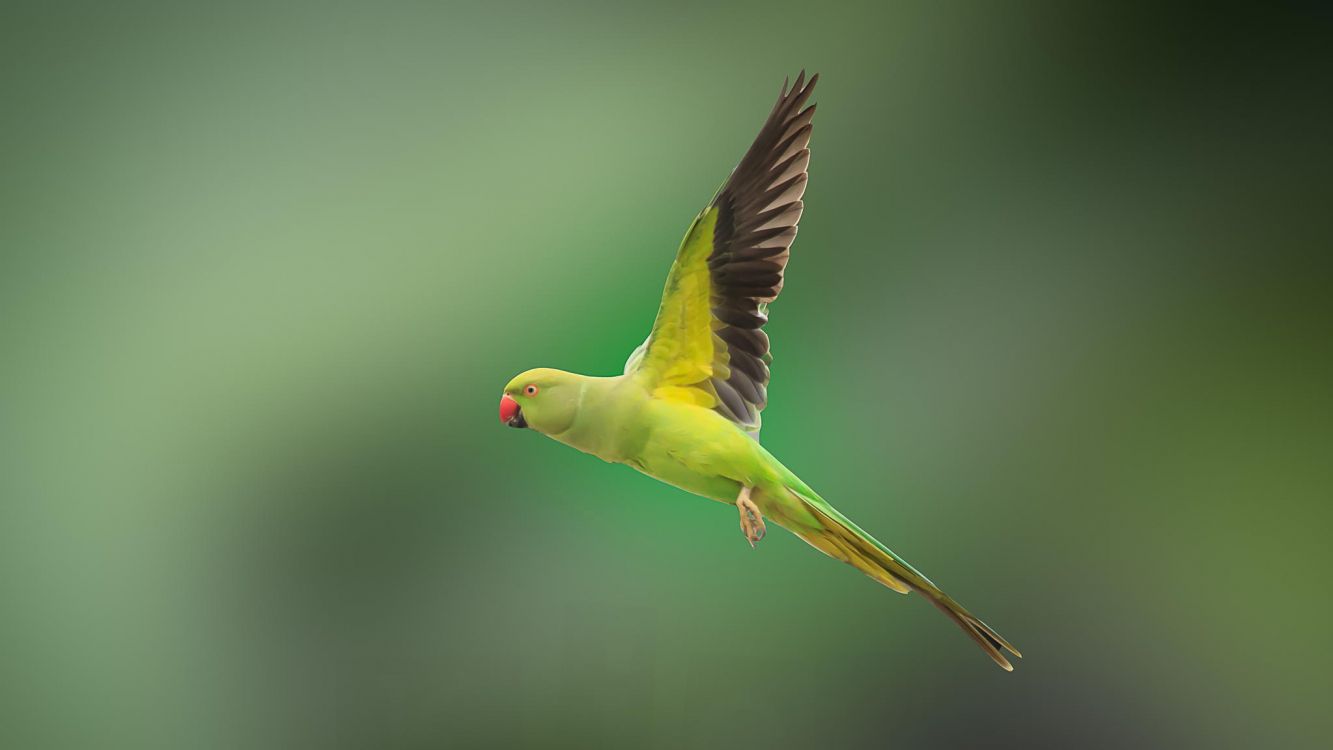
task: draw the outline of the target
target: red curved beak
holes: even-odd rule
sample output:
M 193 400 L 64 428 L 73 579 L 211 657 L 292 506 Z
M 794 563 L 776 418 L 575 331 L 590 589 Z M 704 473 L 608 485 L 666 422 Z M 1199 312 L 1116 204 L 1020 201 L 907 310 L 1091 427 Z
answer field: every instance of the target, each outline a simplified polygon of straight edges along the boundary
M 519 411 L 519 405 L 509 394 L 504 394 L 500 400 L 499 413 L 499 418 L 502 423 L 509 423 Z

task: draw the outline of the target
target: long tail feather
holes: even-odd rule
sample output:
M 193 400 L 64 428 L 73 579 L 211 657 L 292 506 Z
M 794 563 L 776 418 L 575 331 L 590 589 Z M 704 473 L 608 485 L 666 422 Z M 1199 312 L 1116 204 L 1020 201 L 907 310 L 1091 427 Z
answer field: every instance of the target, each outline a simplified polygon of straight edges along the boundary
M 1007 651 L 1020 659 L 1021 653 L 991 628 L 951 598 L 926 577 L 825 502 L 808 497 L 792 489 L 792 493 L 821 523 L 822 528 L 798 528 L 792 530 L 806 542 L 835 558 L 847 562 L 882 584 L 901 593 L 916 590 L 957 624 L 1003 669 L 1012 672 L 1013 666 L 1003 652 Z

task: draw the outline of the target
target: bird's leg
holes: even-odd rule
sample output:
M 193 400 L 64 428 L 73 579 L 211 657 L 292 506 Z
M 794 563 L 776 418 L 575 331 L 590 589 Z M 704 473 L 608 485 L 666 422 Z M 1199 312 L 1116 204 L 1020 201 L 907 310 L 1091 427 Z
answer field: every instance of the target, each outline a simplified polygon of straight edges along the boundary
M 759 509 L 750 497 L 752 487 L 744 486 L 737 497 L 736 504 L 739 512 L 740 526 L 747 540 L 753 549 L 757 542 L 763 539 L 766 533 L 765 524 Z

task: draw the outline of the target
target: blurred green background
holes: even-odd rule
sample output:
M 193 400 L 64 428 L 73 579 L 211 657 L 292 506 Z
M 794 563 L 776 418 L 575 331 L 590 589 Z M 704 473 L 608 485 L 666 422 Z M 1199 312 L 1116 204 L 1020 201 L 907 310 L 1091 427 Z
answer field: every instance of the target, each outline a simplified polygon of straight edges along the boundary
M 0 592 L 0 745 L 7 748 L 846 747 L 1314 747 L 1330 740 L 1329 545 L 1333 432 L 1329 79 L 1320 73 L 1331 17 L 1313 4 L 1239 14 L 1048 3 L 1008 4 L 472 4 L 7 4 L 0 21 Z M 496 422 L 498 391 L 514 373 L 536 365 L 612 374 L 648 330 L 679 235 L 748 145 L 786 77 L 805 67 L 822 74 L 806 218 L 771 326 L 776 358 L 764 443 L 821 492 L 1016 643 L 1028 658 L 1006 675 L 919 597 L 900 598 L 780 532 L 751 552 L 730 510 Z

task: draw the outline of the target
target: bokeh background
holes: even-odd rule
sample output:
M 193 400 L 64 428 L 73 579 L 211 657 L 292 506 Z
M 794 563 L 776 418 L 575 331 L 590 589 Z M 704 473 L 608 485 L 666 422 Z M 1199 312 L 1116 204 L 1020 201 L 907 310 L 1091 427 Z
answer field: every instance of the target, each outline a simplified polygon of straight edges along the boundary
M 164 4 L 7 3 L 0 21 L 0 593 L 0 747 L 17 748 L 1319 747 L 1330 739 L 1329 546 L 1333 435 L 1329 78 L 1321 73 L 1331 15 L 1313 3 L 1235 13 L 1175 11 L 1168 5 L 789 3 Z M 679 236 L 749 143 L 786 77 L 805 67 L 822 73 L 807 213 L 771 327 L 776 357 L 764 442 L 811 484 L 1015 642 L 1028 658 L 1006 675 L 919 597 L 900 598 L 780 532 L 751 552 L 730 510 L 496 423 L 500 386 L 531 365 L 613 374 L 647 331 Z

